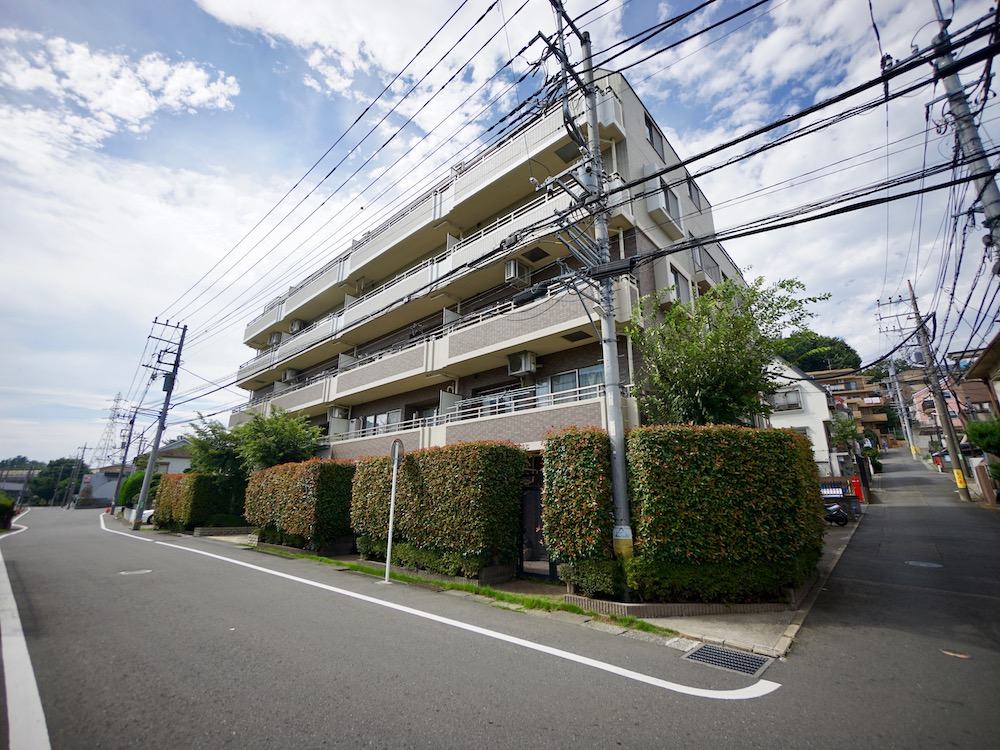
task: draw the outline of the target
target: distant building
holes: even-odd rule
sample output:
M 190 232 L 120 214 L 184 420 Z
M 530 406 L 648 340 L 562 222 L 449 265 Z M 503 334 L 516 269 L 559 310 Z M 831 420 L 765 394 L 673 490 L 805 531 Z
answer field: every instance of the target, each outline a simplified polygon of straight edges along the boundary
M 812 376 L 780 359 L 776 359 L 781 372 L 776 379 L 782 384 L 778 390 L 767 397 L 773 411 L 769 419 L 771 427 L 792 429 L 806 435 L 811 441 L 815 461 L 821 476 L 836 476 L 840 474 L 839 462 L 831 449 L 829 438 L 829 427 L 833 418 L 830 394 Z
M 833 370 L 817 371 L 806 373 L 828 390 L 834 401 L 834 408 L 847 408 L 858 425 L 859 433 L 867 428 L 873 430 L 879 438 L 888 437 L 886 426 L 889 419 L 888 413 L 878 411 L 887 404 L 880 389 L 876 384 L 871 383 L 867 377 L 848 369 L 837 369 Z
M 168 474 L 184 473 L 191 465 L 191 454 L 190 441 L 185 438 L 181 438 L 166 443 L 158 449 L 156 463 L 156 472 Z M 144 455 L 148 461 L 149 452 L 139 455 L 134 461 L 138 462 Z

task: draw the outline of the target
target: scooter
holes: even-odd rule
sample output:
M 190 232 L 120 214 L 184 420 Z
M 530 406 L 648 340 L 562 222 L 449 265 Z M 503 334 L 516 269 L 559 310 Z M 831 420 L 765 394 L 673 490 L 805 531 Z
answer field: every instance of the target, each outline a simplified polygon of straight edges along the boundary
M 826 519 L 829 523 L 841 526 L 847 525 L 849 521 L 849 516 L 838 503 L 830 502 L 824 502 L 824 506 L 826 511 Z

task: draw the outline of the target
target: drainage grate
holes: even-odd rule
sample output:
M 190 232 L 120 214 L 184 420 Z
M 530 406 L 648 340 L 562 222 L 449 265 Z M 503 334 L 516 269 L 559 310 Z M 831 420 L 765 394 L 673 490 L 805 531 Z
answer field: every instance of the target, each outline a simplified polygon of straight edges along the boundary
M 716 668 L 757 677 L 768 667 L 773 660 L 763 656 L 712 645 L 703 645 L 685 654 L 681 658 L 699 662 Z

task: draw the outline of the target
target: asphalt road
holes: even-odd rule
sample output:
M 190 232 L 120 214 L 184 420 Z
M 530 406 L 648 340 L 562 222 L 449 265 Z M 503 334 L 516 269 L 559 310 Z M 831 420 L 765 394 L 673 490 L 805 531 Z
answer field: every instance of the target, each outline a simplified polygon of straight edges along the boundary
M 204 748 L 421 747 L 849 748 L 994 747 L 1000 724 L 995 706 L 1000 670 L 998 551 L 1000 516 L 953 500 L 937 476 L 913 474 L 916 489 L 905 482 L 910 466 L 887 463 L 885 505 L 871 507 L 786 661 L 772 664 L 759 680 L 689 662 L 662 641 L 625 637 L 559 619 L 514 612 L 422 587 L 381 584 L 371 577 L 306 561 L 284 559 L 206 539 L 130 531 L 93 511 L 34 509 L 20 520 L 28 529 L 0 541 L 38 686 L 52 748 Z M 728 691 L 768 686 L 775 682 L 773 693 L 737 700 Z M 942 569 L 907 565 L 906 561 L 938 563 Z M 891 488 L 894 471 L 904 486 Z

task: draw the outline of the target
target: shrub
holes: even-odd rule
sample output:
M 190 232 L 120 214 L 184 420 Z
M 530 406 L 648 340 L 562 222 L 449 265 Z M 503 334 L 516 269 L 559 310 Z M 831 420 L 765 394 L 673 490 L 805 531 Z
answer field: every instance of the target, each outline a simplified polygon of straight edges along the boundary
M 144 478 L 144 471 L 135 471 L 124 480 L 120 488 L 117 504 L 130 508 L 134 508 L 138 500 Z M 147 499 L 146 507 L 154 506 L 157 496 L 161 473 L 153 473 Z
M 792 431 L 751 429 L 739 427 L 660 427 L 635 429 L 628 434 L 628 458 L 631 471 L 632 513 L 636 558 L 625 563 L 627 584 L 647 600 L 691 599 L 705 601 L 744 601 L 777 596 L 789 587 L 799 585 L 814 568 L 822 548 L 823 524 L 819 480 L 808 439 Z
M 355 468 L 353 463 L 316 459 L 308 461 L 284 464 L 254 472 L 248 484 L 245 505 L 245 515 L 250 524 L 272 529 L 279 534 L 282 541 L 270 542 L 306 547 L 320 547 L 350 533 L 351 491 Z
M 547 436 L 544 452 L 544 483 L 542 499 L 542 513 L 545 544 L 551 558 L 558 562 L 574 562 L 584 560 L 609 560 L 613 553 L 614 510 L 611 489 L 610 444 L 606 431 L 596 428 L 574 428 Z
M 229 506 L 229 498 L 219 493 L 219 488 L 213 477 L 208 475 L 188 473 L 190 474 L 170 474 L 162 476 L 153 518 L 154 522 L 157 526 L 190 530 L 197 526 L 203 526 L 210 517 L 224 511 Z
M 605 595 L 616 595 L 621 591 L 625 578 L 621 559 L 604 559 L 602 560 L 581 560 L 572 564 L 567 564 L 559 566 L 558 572 L 560 579 L 568 583 L 575 585 L 584 596 Z
M 5 529 L 10 529 L 14 515 L 14 511 L 16 503 L 15 499 L 4 492 L 0 492 L 0 528 Z
M 526 453 L 509 443 L 472 442 L 416 451 L 405 455 L 398 470 L 393 543 L 394 562 L 398 562 L 397 543 L 408 545 L 401 553 L 410 563 L 447 569 L 459 568 L 466 577 L 474 575 L 493 562 L 511 563 L 517 560 L 520 522 L 521 481 L 526 465 Z M 357 542 L 363 555 L 374 551 L 372 540 L 387 541 L 392 469 L 389 457 L 376 457 L 359 460 L 354 478 L 351 508 L 351 523 L 355 531 L 368 540 Z

